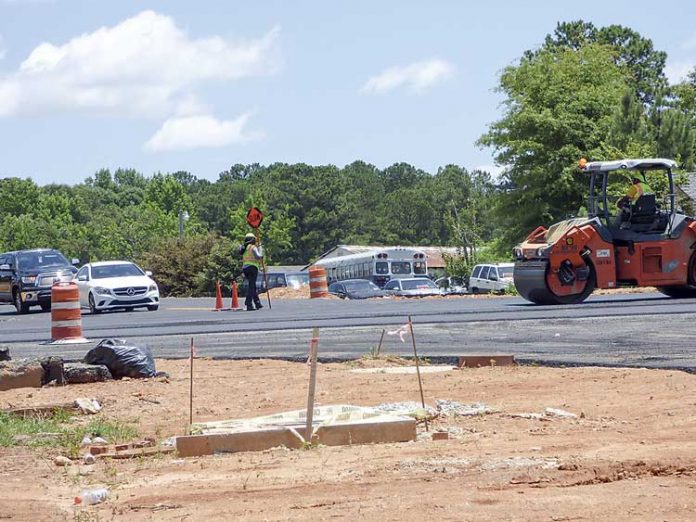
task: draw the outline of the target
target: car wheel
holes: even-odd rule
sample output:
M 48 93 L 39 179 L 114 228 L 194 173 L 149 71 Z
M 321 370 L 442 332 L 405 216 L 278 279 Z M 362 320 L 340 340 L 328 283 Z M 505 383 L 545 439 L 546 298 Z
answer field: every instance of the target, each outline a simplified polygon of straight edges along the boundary
M 90 292 L 88 300 L 90 313 L 94 315 L 102 313 L 101 312 L 101 310 L 97 309 L 93 294 L 91 293 Z
M 134 307 L 126 307 L 125 310 L 127 312 L 132 312 L 134 309 Z
M 18 290 L 14 294 L 14 303 L 16 310 L 18 314 L 24 314 L 28 313 L 29 309 L 29 305 L 28 305 L 22 301 L 21 294 Z
M 472 289 L 471 287 L 471 293 L 473 294 L 477 294 L 479 293 L 479 289 L 477 287 L 473 287 Z
M 48 303 L 44 303 L 40 304 L 42 311 L 47 312 L 51 310 L 51 304 L 50 302 Z
M 159 307 L 159 305 L 148 305 L 147 308 L 148 311 L 157 311 Z

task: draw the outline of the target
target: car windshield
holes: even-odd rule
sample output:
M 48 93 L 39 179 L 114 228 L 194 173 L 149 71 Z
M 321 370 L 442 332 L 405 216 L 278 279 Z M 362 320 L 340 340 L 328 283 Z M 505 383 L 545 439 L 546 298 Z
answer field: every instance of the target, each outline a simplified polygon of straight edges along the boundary
M 304 285 L 309 285 L 309 274 L 286 274 L 286 278 L 287 286 L 294 288 L 299 288 Z
M 29 252 L 21 253 L 17 255 L 18 266 L 20 270 L 32 270 L 49 267 L 68 267 L 71 265 L 64 256 L 58 251 L 52 250 L 53 251 Z
M 138 267 L 133 264 L 127 263 L 129 264 L 121 264 L 97 266 L 92 266 L 92 279 L 101 279 L 117 277 L 138 276 L 145 275 Z
M 366 280 L 362 281 L 348 281 L 344 283 L 346 290 L 351 291 L 379 290 L 378 286 L 370 281 Z
M 420 279 L 416 280 L 405 280 L 401 281 L 402 289 L 405 290 L 428 289 L 437 288 L 437 286 L 431 281 L 427 279 Z
M 500 279 L 501 278 L 512 278 L 513 276 L 513 267 L 498 267 L 498 271 Z

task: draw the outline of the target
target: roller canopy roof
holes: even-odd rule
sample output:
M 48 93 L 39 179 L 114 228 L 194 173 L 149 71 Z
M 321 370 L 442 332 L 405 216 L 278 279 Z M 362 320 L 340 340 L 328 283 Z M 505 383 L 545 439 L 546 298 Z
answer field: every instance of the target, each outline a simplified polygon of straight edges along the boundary
M 587 172 L 598 171 L 604 172 L 618 170 L 647 170 L 670 169 L 676 168 L 677 164 L 672 160 L 660 158 L 648 158 L 646 159 L 628 159 L 612 161 L 604 161 L 590 162 L 586 164 L 583 170 Z

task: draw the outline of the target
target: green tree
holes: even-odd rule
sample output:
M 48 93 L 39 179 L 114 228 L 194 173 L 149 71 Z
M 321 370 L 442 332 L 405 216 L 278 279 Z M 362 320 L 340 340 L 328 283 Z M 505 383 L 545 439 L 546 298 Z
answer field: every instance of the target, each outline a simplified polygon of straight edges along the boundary
M 614 25 L 598 28 L 590 22 L 579 20 L 571 22 L 559 22 L 554 32 L 546 36 L 545 42 L 540 51 L 527 51 L 524 55 L 530 59 L 543 50 L 551 50 L 568 49 L 576 51 L 589 44 L 599 44 L 611 47 L 615 65 L 627 70 L 627 81 L 633 91 L 641 102 L 650 104 L 661 91 L 666 87 L 667 83 L 664 71 L 667 56 L 665 52 L 655 50 L 652 41 L 632 29 L 618 25 Z
M 175 238 L 171 238 L 161 241 L 139 259 L 139 265 L 152 271 L 158 283 L 161 293 L 165 296 L 188 296 L 195 295 L 203 273 L 208 265 L 208 258 L 217 241 L 216 236 L 212 235 L 187 237 L 182 240 Z
M 14 177 L 10 177 L 0 179 L 0 219 L 10 215 L 15 216 L 30 213 L 36 208 L 41 190 L 31 179 L 22 179 Z
M 626 75 L 623 70 L 615 65 L 612 49 L 598 44 L 588 44 L 576 50 L 563 48 L 556 50 L 543 49 L 534 55 L 524 58 L 519 65 L 506 68 L 502 74 L 499 89 L 505 96 L 505 113 L 479 140 L 479 144 L 494 148 L 496 162 L 506 167 L 497 209 L 505 245 L 512 245 L 538 225 L 549 225 L 583 206 L 587 190 L 585 177 L 577 167 L 578 158 L 605 159 L 605 141 L 614 123 L 615 112 L 627 87 Z

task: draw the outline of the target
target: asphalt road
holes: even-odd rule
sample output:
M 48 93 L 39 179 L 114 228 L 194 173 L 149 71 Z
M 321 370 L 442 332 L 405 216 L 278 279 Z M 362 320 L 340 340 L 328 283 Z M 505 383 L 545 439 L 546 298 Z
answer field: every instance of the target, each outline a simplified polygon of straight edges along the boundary
M 408 315 L 412 315 L 420 354 L 435 360 L 448 360 L 464 354 L 481 353 L 513 353 L 519 361 L 561 365 L 596 365 L 674 368 L 696 371 L 696 320 L 696 299 L 675 300 L 656 294 L 629 294 L 618 296 L 593 296 L 584 304 L 564 306 L 534 306 L 519 298 L 466 298 L 352 301 L 330 300 L 276 300 L 271 308 L 253 312 L 213 312 L 211 299 L 164 299 L 159 311 L 115 312 L 83 316 L 84 335 L 94 341 L 108 337 L 120 338 L 150 345 L 157 357 L 187 357 L 190 338 L 194 337 L 199 356 L 222 358 L 245 358 L 266 357 L 298 359 L 306 356 L 312 326 L 320 327 L 320 357 L 324 360 L 356 358 L 366 354 L 377 345 L 382 329 L 393 330 L 404 324 Z M 13 357 L 55 354 L 78 361 L 93 344 L 66 346 L 41 345 L 50 337 L 50 314 L 38 312 L 19 317 L 10 306 L 0 306 L 0 344 L 10 346 Z M 398 336 L 386 335 L 382 351 L 403 355 L 413 355 L 410 340 L 402 344 Z

